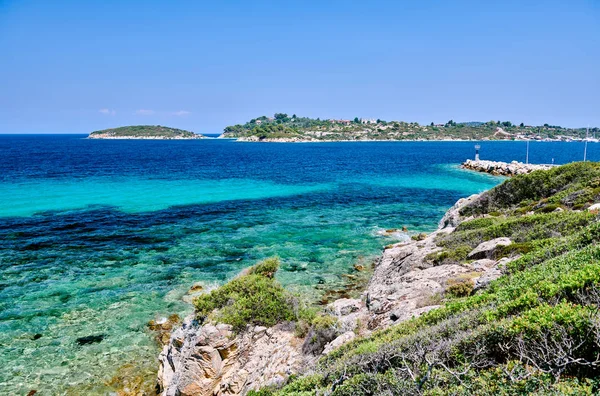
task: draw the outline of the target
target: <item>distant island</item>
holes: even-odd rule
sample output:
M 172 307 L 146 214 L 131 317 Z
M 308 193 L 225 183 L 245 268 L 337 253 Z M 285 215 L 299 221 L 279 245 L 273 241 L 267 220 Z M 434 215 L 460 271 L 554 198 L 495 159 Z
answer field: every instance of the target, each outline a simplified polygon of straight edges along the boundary
M 137 126 L 127 126 L 91 132 L 88 138 L 93 139 L 187 139 L 201 139 L 205 137 L 203 136 L 189 131 L 173 128 L 157 125 L 158 126 L 148 125 L 139 125 Z
M 586 128 L 565 128 L 553 125 L 533 126 L 521 124 L 517 125 L 509 121 L 469 122 L 458 123 L 452 120 L 442 124 L 421 125 L 416 122 L 392 121 L 358 118 L 352 120 L 338 119 L 321 120 L 304 117 L 290 116 L 284 113 L 277 113 L 272 117 L 262 116 L 251 120 L 245 124 L 226 127 L 220 138 L 235 138 L 239 141 L 282 142 L 352 141 L 441 140 L 529 140 L 552 141 L 574 141 L 586 139 Z M 598 141 L 593 136 L 600 131 L 600 128 L 591 128 L 589 141 Z

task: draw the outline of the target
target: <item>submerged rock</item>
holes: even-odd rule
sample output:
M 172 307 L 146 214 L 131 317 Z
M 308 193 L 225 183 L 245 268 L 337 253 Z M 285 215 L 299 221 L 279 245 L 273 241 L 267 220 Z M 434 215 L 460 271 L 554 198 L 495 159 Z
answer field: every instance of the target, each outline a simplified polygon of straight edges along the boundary
M 98 335 L 92 335 L 81 337 L 76 339 L 76 343 L 80 345 L 85 345 L 89 344 L 98 343 L 102 341 L 105 337 L 105 335 L 104 334 L 100 334 Z

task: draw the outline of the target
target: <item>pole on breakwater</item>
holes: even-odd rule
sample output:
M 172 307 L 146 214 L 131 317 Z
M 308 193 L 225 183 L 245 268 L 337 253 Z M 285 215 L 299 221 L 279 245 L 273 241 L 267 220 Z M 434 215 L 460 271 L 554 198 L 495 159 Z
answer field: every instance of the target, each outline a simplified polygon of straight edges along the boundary
M 583 160 L 584 162 L 586 161 L 587 153 L 588 136 L 589 134 L 589 125 L 586 130 L 586 137 L 584 147 L 584 156 Z
M 475 154 L 475 161 L 479 161 L 480 160 L 479 153 L 479 149 L 482 147 L 478 144 L 474 146 L 476 151 Z
M 527 140 L 526 151 L 526 164 L 530 163 L 529 162 L 529 140 Z

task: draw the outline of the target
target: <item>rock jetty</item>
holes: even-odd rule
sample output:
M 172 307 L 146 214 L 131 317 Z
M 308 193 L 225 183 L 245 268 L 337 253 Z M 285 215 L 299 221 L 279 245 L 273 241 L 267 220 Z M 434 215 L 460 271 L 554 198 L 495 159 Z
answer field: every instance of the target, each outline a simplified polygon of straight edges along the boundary
M 523 174 L 527 174 L 539 170 L 547 170 L 552 168 L 552 165 L 531 164 L 527 164 L 517 161 L 513 161 L 509 163 L 505 162 L 481 160 L 472 160 L 468 159 L 461 166 L 463 169 L 467 169 L 491 174 L 494 175 L 507 176 L 509 177 Z

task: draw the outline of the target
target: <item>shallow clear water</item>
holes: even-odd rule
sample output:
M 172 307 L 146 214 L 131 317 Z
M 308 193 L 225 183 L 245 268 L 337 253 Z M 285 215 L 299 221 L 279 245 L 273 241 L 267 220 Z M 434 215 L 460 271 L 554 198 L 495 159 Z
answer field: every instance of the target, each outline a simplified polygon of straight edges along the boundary
M 294 292 L 314 296 L 320 292 L 315 288 L 343 286 L 355 263 L 369 264 L 393 238 L 377 234 L 383 229 L 407 226 L 411 232 L 432 231 L 445 210 L 461 197 L 490 188 L 502 179 L 457 169 L 456 164 L 473 155 L 473 144 L 454 142 L 424 143 L 380 143 L 252 144 L 221 140 L 185 141 L 89 141 L 78 136 L 37 136 L 0 136 L 0 390 L 0 394 L 24 394 L 35 388 L 41 394 L 104 394 L 111 390 L 106 384 L 122 365 L 137 361 L 154 368 L 159 350 L 146 326 L 147 321 L 174 313 L 187 314 L 191 308 L 180 299 L 195 281 L 220 284 L 261 258 L 277 255 L 283 260 L 278 279 Z M 568 162 L 581 158 L 583 144 L 531 143 L 531 162 Z M 481 157 L 498 160 L 525 159 L 525 143 L 485 142 Z M 76 343 L 77 337 L 104 334 L 102 342 L 81 346 Z M 592 144 L 588 149 L 588 158 L 600 159 L 600 145 Z

